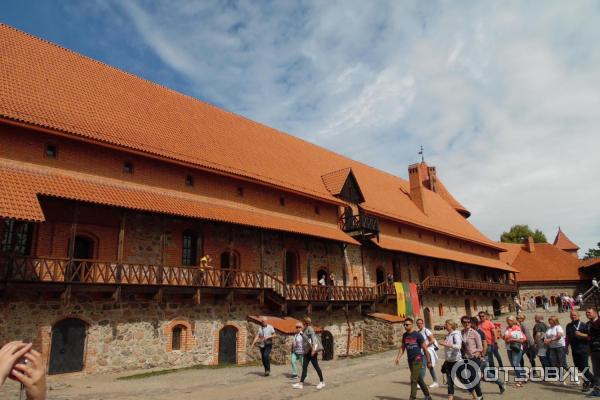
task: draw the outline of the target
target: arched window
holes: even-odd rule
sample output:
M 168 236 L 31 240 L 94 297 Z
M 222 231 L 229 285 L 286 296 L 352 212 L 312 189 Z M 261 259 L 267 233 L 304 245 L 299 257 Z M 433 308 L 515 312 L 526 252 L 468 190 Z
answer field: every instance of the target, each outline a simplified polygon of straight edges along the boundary
M 237 252 L 233 251 L 225 251 L 221 254 L 220 261 L 220 266 L 222 269 L 226 269 L 231 268 L 235 269 L 239 268 L 239 256 Z
M 184 337 L 185 327 L 182 325 L 178 325 L 173 328 L 172 333 L 172 344 L 171 346 L 172 350 L 181 350 L 182 346 L 182 338 Z
M 192 266 L 197 265 L 199 241 L 196 233 L 190 230 L 183 231 L 182 246 L 182 265 L 187 266 Z
M 385 274 L 384 270 L 380 267 L 376 269 L 376 283 L 379 284 L 384 283 L 385 281 Z

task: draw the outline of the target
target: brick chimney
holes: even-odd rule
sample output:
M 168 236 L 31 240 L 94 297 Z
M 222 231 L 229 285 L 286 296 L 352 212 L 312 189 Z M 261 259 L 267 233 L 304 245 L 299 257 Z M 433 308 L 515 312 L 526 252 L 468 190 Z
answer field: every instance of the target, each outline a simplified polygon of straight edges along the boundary
M 436 167 L 432 166 L 428 167 L 428 174 L 430 190 L 434 192 L 438 192 L 436 186 L 437 182 Z
M 525 248 L 528 252 L 533 253 L 535 252 L 535 247 L 533 238 L 530 236 L 526 239 L 525 244 Z
M 424 190 L 426 190 L 424 186 L 423 187 L 423 182 L 420 169 L 419 164 L 413 164 L 408 166 L 410 189 L 410 196 L 412 200 L 422 212 L 426 213 L 426 204 Z

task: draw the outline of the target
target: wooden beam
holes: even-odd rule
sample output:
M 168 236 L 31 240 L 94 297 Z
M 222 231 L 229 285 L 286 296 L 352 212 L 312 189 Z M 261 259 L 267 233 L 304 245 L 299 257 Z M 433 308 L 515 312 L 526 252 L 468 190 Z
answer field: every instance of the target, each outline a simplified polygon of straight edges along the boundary
M 117 260 L 120 264 L 123 261 L 124 251 L 125 229 L 126 219 L 126 210 L 122 210 L 121 213 L 120 225 L 119 230 L 118 240 L 117 253 Z
M 196 288 L 195 291 L 193 298 L 193 299 L 195 305 L 200 305 L 201 303 L 201 293 L 200 288 Z
M 306 313 L 307 315 L 311 315 L 312 313 L 312 303 L 309 303 L 307 306 Z
M 118 286 L 111 296 L 113 301 L 116 303 L 120 302 L 121 300 L 121 286 Z
M 261 290 L 258 297 L 259 304 L 262 308 L 264 306 L 265 298 L 265 291 L 263 290 Z
M 61 293 L 60 297 L 64 305 L 69 305 L 71 300 L 71 285 L 67 285 L 64 291 Z
M 162 303 L 164 294 L 164 288 L 162 287 L 158 289 L 158 290 L 154 296 L 153 299 L 159 303 Z

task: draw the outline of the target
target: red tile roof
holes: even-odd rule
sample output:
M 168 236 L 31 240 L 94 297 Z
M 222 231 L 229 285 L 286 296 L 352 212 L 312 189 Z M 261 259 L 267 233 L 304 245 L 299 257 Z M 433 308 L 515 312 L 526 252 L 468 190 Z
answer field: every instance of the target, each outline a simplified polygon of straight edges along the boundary
M 500 245 L 506 249 L 506 252 L 500 253 L 500 260 L 511 266 L 512 264 L 520 252 L 523 248 L 522 244 L 512 243 L 506 243 L 500 242 Z
M 394 314 L 380 313 L 369 313 L 368 316 L 372 318 L 387 322 L 394 323 L 399 323 L 404 322 L 405 318 L 398 316 Z
M 550 282 L 573 281 L 580 280 L 579 268 L 581 260 L 550 244 L 546 243 L 535 243 L 535 251 L 531 253 L 523 247 L 511 265 L 520 272 L 517 276 L 517 281 L 521 283 L 528 282 Z
M 581 260 L 581 267 L 584 268 L 590 267 L 592 266 L 596 266 L 600 265 L 600 257 L 594 257 L 590 258 Z
M 287 334 L 295 334 L 296 332 L 295 327 L 297 323 L 301 321 L 292 317 L 285 317 L 283 318 L 271 316 L 264 316 L 267 319 L 267 324 L 272 325 L 274 329 L 282 333 Z M 260 319 L 262 316 L 247 316 L 248 320 L 260 324 L 261 323 Z M 315 332 L 322 332 L 323 329 L 321 327 L 313 326 L 313 329 L 315 329 Z
M 497 259 L 490 258 L 471 254 L 464 252 L 449 249 L 409 239 L 396 237 L 392 237 L 385 235 L 380 235 L 378 243 L 376 239 L 372 239 L 372 242 L 383 249 L 403 252 L 435 258 L 488 267 L 513 272 L 517 272 L 511 266 Z
M 443 184 L 439 178 L 436 173 L 435 185 L 436 193 L 452 206 L 454 209 L 462 215 L 469 217 L 471 214 L 461 203 L 456 200 Z M 432 187 L 431 182 L 429 177 L 428 166 L 425 162 L 421 162 L 419 165 L 423 179 L 424 186 L 431 190 Z
M 340 194 L 346 181 L 348 177 L 351 172 L 351 168 L 348 167 L 343 169 L 326 174 L 321 177 L 325 186 L 330 193 L 335 196 Z
M 45 218 L 40 207 L 37 195 L 43 195 L 119 207 L 237 224 L 302 234 L 355 244 L 356 241 L 338 229 L 337 225 L 324 223 L 263 210 L 247 205 L 173 191 L 106 178 L 74 173 L 64 173 L 60 170 L 4 160 L 0 160 L 0 201 L 0 217 L 14 218 L 33 221 L 44 221 Z
M 347 158 L 315 145 L 109 66 L 7 26 L 0 25 L 0 118 L 46 128 L 68 136 L 82 138 L 184 163 L 198 167 L 236 175 L 329 201 L 339 203 L 326 188 L 321 177 L 329 172 L 351 167 L 365 198 L 364 208 L 373 213 L 496 248 L 496 244 L 487 238 L 456 212 L 440 195 L 426 191 L 431 210 L 426 215 L 410 200 L 408 181 Z
M 571 241 L 562 231 L 560 227 L 559 228 L 557 234 L 554 240 L 553 245 L 557 247 L 562 250 L 577 250 L 580 248 L 576 244 Z

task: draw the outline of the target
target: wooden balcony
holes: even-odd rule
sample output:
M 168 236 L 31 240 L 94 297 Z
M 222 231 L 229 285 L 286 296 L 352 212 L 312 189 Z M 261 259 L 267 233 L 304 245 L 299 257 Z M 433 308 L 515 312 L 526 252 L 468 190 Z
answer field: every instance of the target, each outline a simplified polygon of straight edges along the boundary
M 364 239 L 369 239 L 373 237 L 378 237 L 379 233 L 378 218 L 361 213 L 357 215 L 347 216 L 341 216 L 339 223 L 340 229 L 353 236 L 358 236 Z
M 178 266 L 165 266 L 108 261 L 53 258 L 40 258 L 0 255 L 0 284 L 5 287 L 11 284 L 57 285 L 61 288 L 69 287 L 88 288 L 104 286 L 108 288 L 137 286 L 162 288 L 166 287 L 198 289 L 211 289 L 229 292 L 233 289 L 249 291 L 268 291 L 285 302 L 351 302 L 366 303 L 375 301 L 374 287 L 317 286 L 286 284 L 275 276 L 259 271 L 245 271 L 233 269 L 220 269 L 209 267 L 202 270 L 198 267 Z
M 517 292 L 517 285 L 510 283 L 502 283 L 490 282 L 441 276 L 429 276 L 420 284 L 420 290 L 424 293 L 442 289 L 469 291 L 476 291 L 509 294 L 513 294 Z

